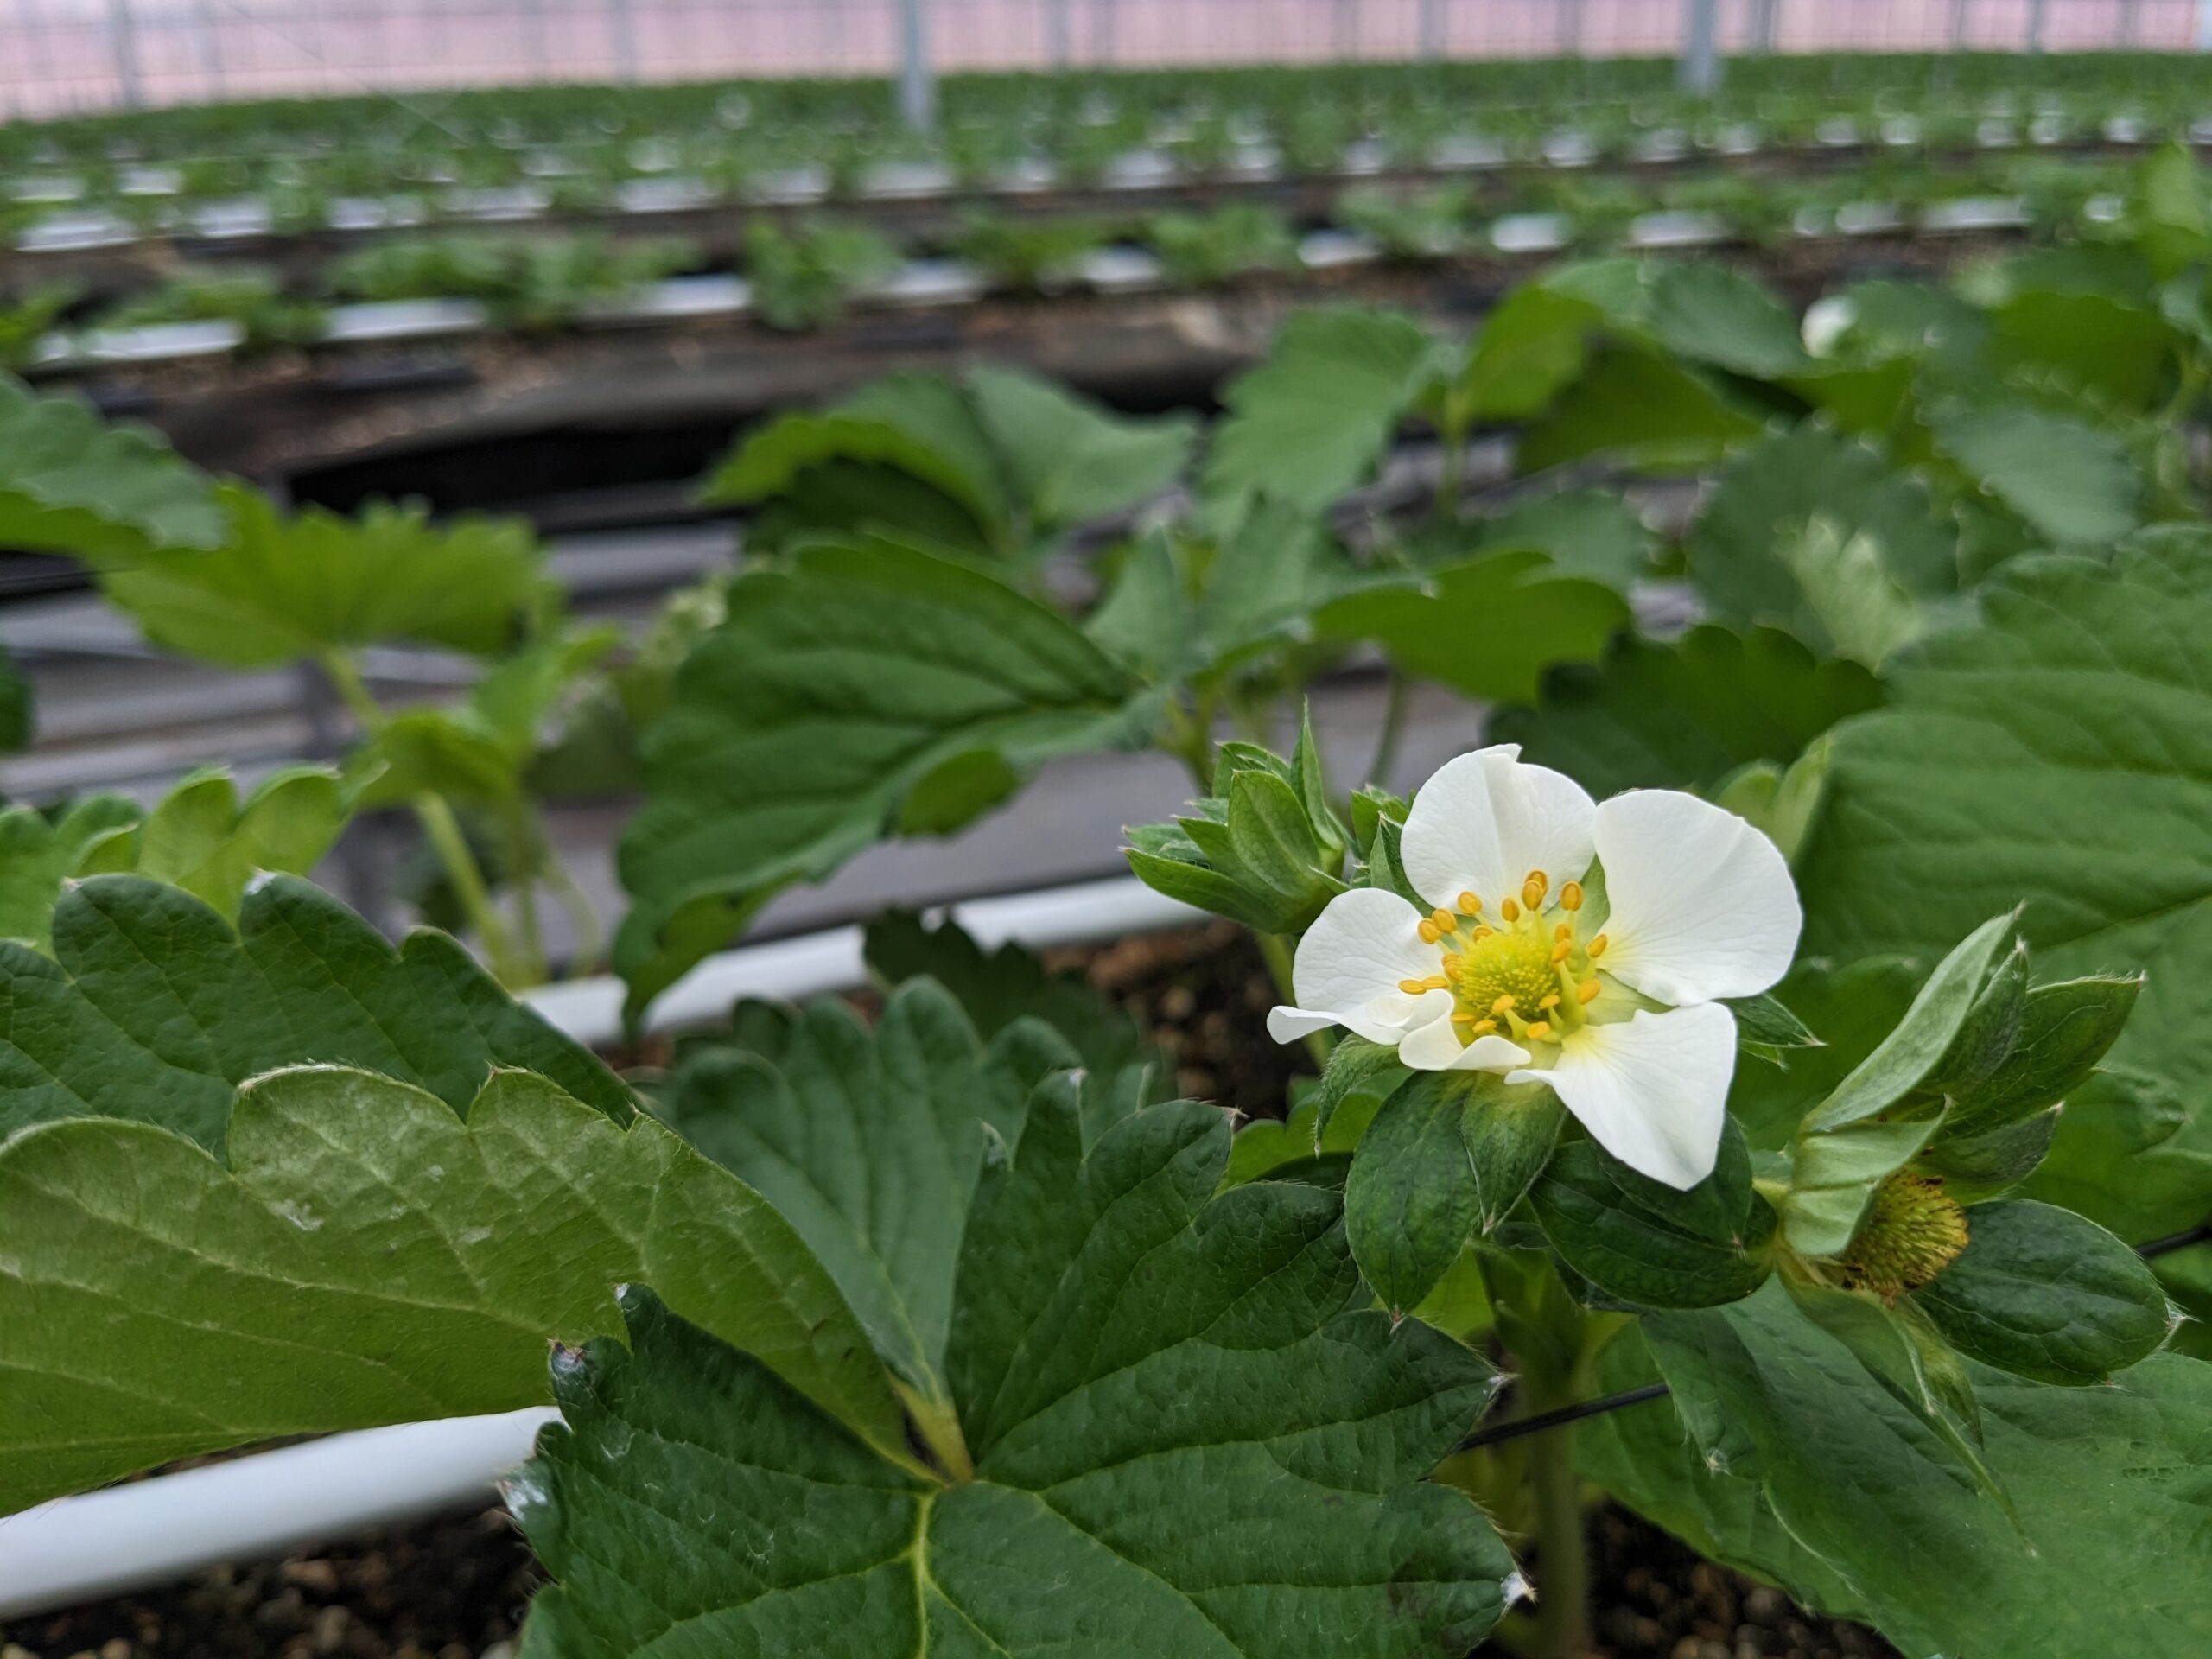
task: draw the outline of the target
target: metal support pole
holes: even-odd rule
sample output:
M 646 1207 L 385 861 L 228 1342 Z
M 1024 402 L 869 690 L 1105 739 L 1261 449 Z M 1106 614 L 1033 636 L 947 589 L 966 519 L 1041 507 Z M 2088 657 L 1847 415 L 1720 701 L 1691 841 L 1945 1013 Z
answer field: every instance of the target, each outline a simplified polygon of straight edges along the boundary
M 2040 54 L 2044 48 L 2044 37 L 2048 0 L 2031 0 L 2027 16 L 2024 50 L 2031 54 Z
M 1583 0 L 1560 0 L 1560 24 L 1558 47 L 1561 56 L 1578 57 L 1582 55 L 1583 26 Z M 2206 0 L 2206 3 L 2212 4 L 2212 0 Z
M 143 102 L 137 57 L 134 23 L 128 0 L 108 0 L 108 29 L 112 62 L 123 105 L 135 109 Z
M 937 92 L 935 79 L 929 54 L 925 0 L 899 0 L 900 50 L 899 105 L 905 122 L 911 130 L 924 136 L 934 133 L 937 122 Z
M 1446 55 L 1446 0 L 1421 0 L 1420 16 L 1420 53 L 1427 60 L 1440 60 Z
M 640 69 L 637 41 L 629 0 L 607 0 L 610 30 L 613 36 L 613 54 L 619 79 L 626 83 L 639 80 Z
M 1747 48 L 1752 54 L 1770 55 L 1774 48 L 1779 0 L 1751 0 L 1749 19 Z
M 1948 34 L 1949 49 L 1955 53 L 1963 51 L 1967 46 L 1969 16 L 1969 0 L 1951 0 Z
M 1334 0 L 1334 49 L 1339 60 L 1355 59 L 1358 55 L 1360 34 L 1359 0 Z
M 1065 70 L 1071 61 L 1071 21 L 1070 14 L 1071 0 L 1042 0 L 1045 9 L 1045 27 L 1047 56 L 1050 67 L 1055 70 Z
M 2141 8 L 2140 0 L 2120 0 L 2119 42 L 2123 48 L 2133 49 L 2139 44 L 2139 33 Z
M 1698 96 L 1711 96 L 1718 88 L 1719 79 L 1717 17 L 1719 0 L 1685 0 L 1683 39 L 1678 66 L 1677 84 L 1681 91 Z
M 1090 0 L 1091 39 L 1090 54 L 1092 64 L 1098 66 L 1109 66 L 1114 60 L 1116 47 L 1116 21 L 1114 0 Z M 2207 4 L 2212 4 L 2212 0 L 2206 0 Z
M 219 101 L 226 94 L 226 70 L 219 35 L 219 23 L 209 0 L 197 0 L 193 14 L 193 27 L 197 35 L 202 72 L 207 81 L 209 95 Z
M 531 71 L 543 79 L 547 65 L 547 43 L 542 0 L 518 0 L 520 11 L 525 61 Z
M 2212 0 L 2197 0 L 2194 41 L 2196 48 L 2199 52 L 2212 52 Z

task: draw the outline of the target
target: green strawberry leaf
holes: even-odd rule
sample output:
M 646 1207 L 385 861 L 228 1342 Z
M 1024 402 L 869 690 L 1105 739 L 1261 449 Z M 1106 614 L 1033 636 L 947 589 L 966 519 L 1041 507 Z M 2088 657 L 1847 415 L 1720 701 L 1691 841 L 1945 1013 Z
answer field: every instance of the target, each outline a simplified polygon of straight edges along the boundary
M 917 979 L 899 989 L 873 1032 L 841 1001 L 813 1003 L 781 1035 L 772 1058 L 719 1042 L 691 1052 L 664 1097 L 664 1116 L 684 1137 L 767 1198 L 823 1261 L 894 1374 L 932 1402 L 945 1399 L 940 1376 L 961 1233 L 982 1163 L 987 1135 L 1018 1140 L 1032 1088 L 1048 1072 L 1076 1065 L 1077 1054 L 1033 1020 L 1010 1024 L 987 1050 L 954 1000 L 932 982 Z
M 953 798 L 929 787 L 945 768 L 966 772 L 978 755 L 995 757 L 1009 783 L 1057 755 L 1139 744 L 1150 734 L 1157 702 L 1055 611 L 980 570 L 886 542 L 808 546 L 788 566 L 748 573 L 731 587 L 726 620 L 700 639 L 680 671 L 674 705 L 647 733 L 645 804 L 624 832 L 619 863 L 635 906 L 616 940 L 615 964 L 629 982 L 633 1012 L 738 931 L 766 897 L 794 880 L 818 879 L 897 826 L 916 791 L 941 807 Z M 926 825 L 934 833 L 957 828 L 958 813 L 935 812 Z M 962 796 L 971 817 L 989 798 Z
M 625 1128 L 535 1076 L 496 1072 L 462 1117 L 438 1098 L 388 1077 L 326 1065 L 269 1074 L 244 1089 L 231 1130 L 229 1169 L 181 1136 L 152 1124 L 87 1118 L 35 1127 L 0 1145 L 0 1232 L 10 1270 L 0 1278 L 0 1356 L 14 1407 L 0 1422 L 0 1513 L 175 1458 L 283 1435 L 515 1408 L 545 1400 L 544 1344 L 616 1331 L 613 1292 L 620 1282 L 645 1282 L 892 1455 L 904 1455 L 904 1423 L 885 1376 L 829 1275 L 765 1200 L 647 1118 Z
M 496 655 L 518 639 L 546 599 L 540 551 L 529 529 L 519 522 L 467 518 L 433 527 L 421 508 L 372 505 L 353 519 L 310 507 L 288 518 L 257 491 L 232 484 L 219 493 L 228 526 L 214 552 L 156 550 L 108 570 L 102 577 L 108 596 L 160 645 L 227 668 L 255 669 L 309 659 L 321 652 L 401 640 L 433 644 L 480 656 Z
M 299 879 L 279 875 L 246 892 L 234 923 L 187 892 L 136 876 L 97 875 L 66 893 L 54 912 L 52 960 L 19 944 L 0 943 L 0 1135 L 49 1120 L 97 1116 L 153 1122 L 219 1152 L 239 1084 L 276 1068 L 308 1062 L 360 1067 L 421 1087 L 460 1110 L 495 1067 L 541 1071 L 578 1099 L 619 1120 L 632 1113 L 630 1090 L 594 1057 L 511 999 L 463 949 L 445 935 L 420 930 L 397 948 L 336 900 Z
M 1503 710 L 1491 726 L 1494 741 L 1521 743 L 1525 760 L 1565 772 L 1600 798 L 1635 787 L 1711 789 L 1737 770 L 1762 761 L 1786 766 L 1837 721 L 1881 705 L 1881 683 L 1856 662 L 1820 658 L 1789 633 L 1760 626 L 1738 632 L 1717 624 L 1700 624 L 1666 643 L 1624 633 L 1599 664 L 1564 664 L 1546 673 L 1535 707 Z
M 1953 1347 L 1982 1363 L 2031 1380 L 2074 1387 L 2101 1382 L 2158 1350 L 2171 1328 L 2166 1298 L 2150 1267 L 2120 1239 L 2078 1215 L 2037 1202 L 2008 1200 L 1974 1205 L 1967 1210 L 1968 1246 L 1939 1275 L 1909 1295 Z
M 158 435 L 145 428 L 106 425 L 89 404 L 74 397 L 38 397 L 13 378 L 0 372 L 0 547 L 67 554 L 95 563 L 137 559 L 162 550 L 209 550 L 222 543 L 227 529 L 212 480 L 175 455 Z
M 2052 1389 L 1968 1363 L 1981 1413 L 1984 1461 L 2012 1498 L 2018 1526 L 1983 1495 L 1920 1419 L 1876 1382 L 1842 1344 L 1799 1313 L 1780 1285 L 1726 1308 L 1647 1319 L 1643 1331 L 1678 1402 L 1679 1421 L 1649 1433 L 1667 1464 L 1648 1473 L 1642 1447 L 1607 1462 L 1603 1478 L 1613 1491 L 1661 1516 L 1681 1504 L 1682 1428 L 1712 1481 L 1751 1487 L 1787 1532 L 1751 1524 L 1730 1528 L 1724 1555 L 1868 1620 L 1909 1653 L 2034 1654 L 2041 1659 L 2103 1659 L 2113 1652 L 2190 1653 L 2212 1644 L 2212 1365 L 2162 1353 L 2120 1373 L 2110 1389 Z M 1840 1606 L 1801 1570 L 1808 1554 L 1849 1592 Z M 1709 1519 L 1742 1511 L 1747 1500 L 1733 1495 L 1702 1505 Z
M 2165 538 L 2121 550 L 2110 563 L 2069 556 L 2031 556 L 2008 563 L 1982 589 L 1983 626 L 1932 636 L 1891 665 L 1892 706 L 1837 728 L 1826 808 L 1796 869 L 1807 913 L 1805 951 L 1839 961 L 1891 953 L 1930 958 L 1992 913 L 2025 902 L 2018 924 L 2041 974 L 2097 975 L 2139 970 L 2147 976 L 2110 1062 L 2175 1080 L 2192 1118 L 2171 1150 L 2200 1154 L 2212 1147 L 2203 1079 L 2212 1074 L 2212 552 L 2185 538 Z M 2099 1217 L 2126 1237 L 2149 1236 L 2120 1213 Z M 2060 1180 L 2069 1141 L 2063 1119 L 2050 1167 Z
M 1336 1195 L 1325 1186 L 1261 1181 L 1215 1196 L 1230 1147 L 1223 1115 L 1187 1103 L 1145 1109 L 1084 1153 L 1074 1100 L 1049 1088 L 1033 1101 L 1017 1156 L 988 1170 L 969 1214 L 952 1316 L 949 1369 L 974 1475 L 940 1487 L 907 1478 L 754 1363 L 632 1296 L 628 1351 L 603 1340 L 555 1363 L 564 1417 L 515 1486 L 517 1510 L 556 1580 L 533 1611 L 524 1650 L 548 1659 L 607 1659 L 665 1649 L 670 1634 L 771 1659 L 828 1651 L 1114 1659 L 1133 1653 L 1332 1659 L 1351 1645 L 1383 1659 L 1466 1651 L 1492 1626 L 1516 1586 L 1510 1560 L 1478 1510 L 1460 1493 L 1422 1479 L 1491 1398 L 1497 1379 L 1483 1360 L 1438 1332 L 1363 1308 Z

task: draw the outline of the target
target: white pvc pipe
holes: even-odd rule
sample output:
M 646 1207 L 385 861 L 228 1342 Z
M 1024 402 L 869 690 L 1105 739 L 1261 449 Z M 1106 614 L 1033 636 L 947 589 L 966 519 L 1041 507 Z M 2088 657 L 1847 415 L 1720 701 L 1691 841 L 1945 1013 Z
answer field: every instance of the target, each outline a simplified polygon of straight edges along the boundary
M 488 1497 L 497 1481 L 528 1459 L 537 1428 L 556 1414 L 542 1407 L 511 1413 L 375 1427 L 48 1503 L 0 1521 L 0 1621 L 175 1580 L 216 1564 L 268 1557 Z M 851 926 L 739 948 L 704 960 L 653 1005 L 647 1027 L 655 1031 L 715 1022 L 741 996 L 797 999 L 864 984 L 861 929 Z M 1155 893 L 1131 876 L 954 904 L 950 914 L 986 949 L 1013 940 L 1039 949 L 1187 925 L 1203 913 Z M 548 1021 L 587 1046 L 609 1043 L 621 1035 L 621 982 L 605 978 L 544 987 L 525 996 Z
M 45 1503 L 0 1521 L 0 1619 L 14 1618 L 164 1583 L 226 1561 L 266 1557 L 490 1496 L 497 1482 L 528 1459 L 538 1428 L 557 1414 L 548 1408 L 531 1408 L 500 1414 L 450 1419 L 363 1430 Z
M 734 949 L 701 962 L 653 1003 L 644 1023 L 650 1033 L 695 1027 L 721 1020 L 741 997 L 793 999 L 855 988 L 866 982 L 861 928 L 855 925 Z M 949 906 L 951 918 L 987 950 L 1012 940 L 1039 949 L 1186 925 L 1205 913 L 1157 893 L 1133 876 L 1121 876 L 1048 889 L 964 901 Z M 543 986 L 521 995 L 542 1016 L 579 1042 L 600 1047 L 621 1039 L 624 986 L 610 976 Z

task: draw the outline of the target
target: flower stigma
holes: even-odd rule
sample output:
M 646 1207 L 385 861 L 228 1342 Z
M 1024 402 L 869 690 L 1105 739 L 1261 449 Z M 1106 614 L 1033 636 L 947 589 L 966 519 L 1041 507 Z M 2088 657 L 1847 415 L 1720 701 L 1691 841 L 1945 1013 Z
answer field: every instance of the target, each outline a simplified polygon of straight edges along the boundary
M 1565 884 L 1547 912 L 1548 881 L 1541 871 L 1532 871 L 1522 885 L 1519 901 L 1509 899 L 1497 906 L 1496 924 L 1484 921 L 1485 906 L 1471 891 L 1459 893 L 1457 912 L 1437 907 L 1421 925 L 1421 937 L 1440 950 L 1442 972 L 1426 979 L 1405 979 L 1398 988 L 1409 995 L 1448 988 L 1455 1001 L 1452 1023 L 1464 1046 L 1483 1034 L 1503 1033 L 1519 1042 L 1557 1042 L 1585 1023 L 1601 988 L 1591 960 L 1596 953 L 1583 944 L 1576 931 L 1584 891 L 1576 881 Z

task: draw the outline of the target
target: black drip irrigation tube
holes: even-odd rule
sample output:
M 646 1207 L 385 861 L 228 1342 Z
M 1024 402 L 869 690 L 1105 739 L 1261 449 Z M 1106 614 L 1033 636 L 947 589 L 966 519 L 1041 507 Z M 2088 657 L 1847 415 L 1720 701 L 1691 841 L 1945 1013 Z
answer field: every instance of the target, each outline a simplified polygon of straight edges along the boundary
M 1661 1382 L 1514 1420 L 1478 1431 L 1459 1442 L 1454 1451 L 1464 1452 L 1538 1433 L 1610 1412 L 1667 1397 L 1670 1392 L 1669 1385 Z M 2194 1228 L 2137 1246 L 2137 1254 L 2147 1260 L 2212 1241 L 2212 1218 Z

